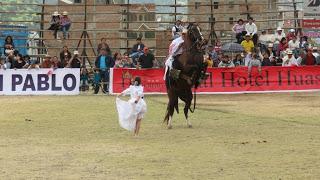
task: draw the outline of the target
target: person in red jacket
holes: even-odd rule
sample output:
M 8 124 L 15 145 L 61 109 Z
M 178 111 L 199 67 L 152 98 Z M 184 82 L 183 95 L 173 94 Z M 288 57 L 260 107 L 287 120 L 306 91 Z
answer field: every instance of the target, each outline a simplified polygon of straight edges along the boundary
M 302 60 L 301 65 L 315 65 L 316 63 L 316 59 L 314 55 L 311 53 L 313 52 L 311 48 L 310 47 L 307 51 L 307 53 L 303 59 Z

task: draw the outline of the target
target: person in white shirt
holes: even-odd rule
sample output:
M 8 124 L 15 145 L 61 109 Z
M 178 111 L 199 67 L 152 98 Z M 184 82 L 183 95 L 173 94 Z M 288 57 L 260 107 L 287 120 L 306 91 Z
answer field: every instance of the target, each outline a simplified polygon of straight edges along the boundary
M 285 33 L 284 33 L 282 28 L 280 27 L 278 27 L 274 36 L 274 44 L 279 44 L 281 40 L 281 39 L 286 37 Z
M 287 56 L 284 57 L 283 60 L 282 66 L 284 67 L 291 66 L 299 66 L 299 64 L 297 60 L 293 55 L 293 52 L 291 50 L 287 50 Z
M 252 22 L 254 21 L 252 17 L 249 17 L 248 22 L 245 26 L 245 31 L 252 36 L 252 39 L 255 45 L 257 45 L 258 38 L 257 31 L 258 31 L 257 28 L 256 24 Z
M 312 49 L 313 51 L 312 55 L 313 53 L 313 55 L 316 59 L 316 62 L 319 66 L 320 64 L 320 54 L 318 52 L 318 48 L 317 47 L 313 47 Z
M 182 25 L 182 21 L 181 20 L 177 20 L 175 24 L 172 28 L 172 38 L 175 39 L 181 36 L 182 29 L 183 29 Z
M 292 51 L 293 51 L 294 56 L 297 57 L 298 57 L 299 52 L 298 52 L 299 50 L 300 42 L 298 41 L 296 36 L 294 36 L 293 35 L 292 40 L 291 39 L 288 43 L 288 48 Z

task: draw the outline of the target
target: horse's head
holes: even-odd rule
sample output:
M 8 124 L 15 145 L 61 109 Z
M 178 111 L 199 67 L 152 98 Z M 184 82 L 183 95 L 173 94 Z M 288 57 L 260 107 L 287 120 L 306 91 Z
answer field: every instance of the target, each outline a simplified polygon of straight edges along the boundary
M 198 50 L 202 50 L 202 48 L 206 43 L 207 42 L 204 38 L 202 32 L 201 34 L 201 30 L 199 26 L 195 24 L 190 24 L 188 28 L 188 36 L 191 41 L 195 44 Z

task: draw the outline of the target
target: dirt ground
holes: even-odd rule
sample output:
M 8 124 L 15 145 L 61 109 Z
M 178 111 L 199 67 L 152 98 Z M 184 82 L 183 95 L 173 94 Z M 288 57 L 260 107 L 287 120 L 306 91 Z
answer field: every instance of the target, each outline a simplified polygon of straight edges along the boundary
M 193 124 L 193 129 L 187 128 L 182 114 L 175 114 L 173 128 L 169 131 L 162 122 L 166 107 L 167 96 L 145 96 L 148 107 L 148 112 L 142 124 L 140 137 L 134 138 L 131 133 L 119 128 L 115 106 L 115 96 L 94 96 L 88 95 L 70 96 L 0 96 L 0 179 L 177 179 L 277 179 L 320 179 L 320 92 L 314 93 L 247 94 L 241 95 L 215 95 L 197 96 L 198 108 L 195 113 L 189 116 Z

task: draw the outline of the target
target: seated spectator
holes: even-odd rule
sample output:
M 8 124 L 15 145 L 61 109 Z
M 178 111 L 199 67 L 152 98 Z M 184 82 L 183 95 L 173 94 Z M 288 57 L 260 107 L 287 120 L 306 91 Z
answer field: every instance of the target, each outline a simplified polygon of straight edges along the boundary
M 69 38 L 70 37 L 68 32 L 71 26 L 71 21 L 69 17 L 68 16 L 68 12 L 66 11 L 65 10 L 62 14 L 62 16 L 60 20 L 61 28 L 61 29 L 63 32 L 63 39 Z
M 288 34 L 286 36 L 287 41 L 291 41 L 295 36 L 296 38 L 295 31 L 294 29 L 290 29 Z
M 18 54 L 13 62 L 13 68 L 16 69 L 21 69 L 25 66 L 26 62 L 24 60 L 22 55 L 20 54 Z
M 131 51 L 131 53 L 129 57 L 133 59 L 134 64 L 138 63 L 137 62 L 137 59 L 143 54 L 143 50 L 145 46 L 142 42 L 141 39 L 141 37 L 139 37 L 135 40 L 137 41 L 135 45 L 133 47 Z
M 207 67 L 209 68 L 213 67 L 213 61 L 209 55 L 207 54 L 205 55 L 204 56 L 204 62 L 207 63 Z
M 207 53 L 210 59 L 212 60 L 218 58 L 218 54 L 214 48 L 214 46 L 210 44 L 210 45 L 207 46 Z
M 85 90 L 89 90 L 88 79 L 89 79 L 89 75 L 87 69 L 85 67 L 81 67 L 80 72 L 80 90 L 85 91 Z
M 99 55 L 101 49 L 106 49 L 108 53 L 109 51 L 110 53 L 110 54 L 107 55 L 111 55 L 111 51 L 110 47 L 109 46 L 106 41 L 107 41 L 107 39 L 103 37 L 102 39 L 101 37 L 101 41 L 98 45 L 97 51 Z
M 249 22 L 245 24 L 245 29 L 246 33 L 250 35 L 251 37 L 252 35 L 252 38 L 254 45 L 257 45 L 258 37 L 257 33 L 258 29 L 257 31 L 257 27 L 253 21 L 254 21 L 252 17 L 249 17 L 248 21 Z
M 278 27 L 274 36 L 274 45 L 278 45 L 282 39 L 286 37 L 285 33 L 284 33 L 282 28 L 280 27 Z
M 41 64 L 41 66 L 39 67 L 44 68 L 52 68 L 53 66 L 51 59 L 51 57 L 48 53 L 45 57 L 45 58 Z
M 316 59 L 314 55 L 312 53 L 312 49 L 310 48 L 308 48 L 306 56 L 302 59 L 301 65 L 315 65 L 316 63 Z
M 304 50 L 300 49 L 299 52 L 297 59 L 297 63 L 300 67 L 302 64 L 303 59 L 306 57 L 306 54 Z
M 241 54 L 237 54 L 235 57 L 234 61 L 233 59 L 233 63 L 236 67 L 239 66 L 243 66 L 244 64 L 244 58 L 243 60 L 244 55 L 242 52 Z
M 285 52 L 288 47 L 288 44 L 286 38 L 282 38 L 280 42 L 278 47 L 277 56 L 280 57 L 283 52 L 284 54 L 284 50 Z
M 120 62 L 118 64 L 114 65 L 119 68 L 133 68 L 135 67 L 133 63 L 131 57 L 130 59 L 127 53 L 124 53 L 124 54 Z
M 266 52 L 264 53 L 263 54 L 263 58 L 261 64 L 263 66 L 276 66 L 276 62 L 275 58 L 270 58 L 269 54 Z
M 300 43 L 299 47 L 302 49 L 306 50 L 307 51 L 309 47 L 308 37 L 306 36 L 304 36 L 300 38 Z
M 292 51 L 293 51 L 294 56 L 297 57 L 298 57 L 299 49 L 300 42 L 298 41 L 296 36 L 292 36 L 294 37 L 291 37 L 291 39 L 288 43 L 288 48 Z
M 69 68 L 80 68 L 81 66 L 81 61 L 79 55 L 79 53 L 76 49 L 76 51 L 74 51 L 73 55 L 74 53 L 74 55 L 70 60 L 67 66 Z
M 4 47 L 3 45 L 4 49 L 4 55 L 7 56 L 11 53 L 9 52 L 13 52 L 15 47 L 14 44 L 12 36 L 8 36 L 5 38 Z
M 5 57 L 1 56 L 0 59 L 0 70 L 3 69 L 5 69 Z
M 224 68 L 228 68 L 235 67 L 235 66 L 231 60 L 230 60 L 228 55 L 224 55 L 221 62 L 219 63 L 218 67 Z
M 181 20 L 177 20 L 175 24 L 172 28 L 172 39 L 175 39 L 181 36 L 182 29 L 183 29 Z
M 55 39 L 58 39 L 58 31 L 59 31 L 61 27 L 60 18 L 60 13 L 59 15 L 58 11 L 55 11 L 52 15 L 50 23 L 50 26 L 48 30 L 52 30 L 54 31 L 53 35 Z
M 56 69 L 59 68 L 63 68 L 64 67 L 60 61 L 59 60 L 57 56 L 53 56 L 52 59 L 52 68 Z
M 265 52 L 267 49 L 268 44 L 270 41 L 269 36 L 266 32 L 266 30 L 262 30 L 261 33 L 261 35 L 259 37 L 259 43 L 258 43 L 262 52 Z
M 299 64 L 296 59 L 293 55 L 293 52 L 291 50 L 287 50 L 286 54 L 288 55 L 284 57 L 283 60 L 282 66 L 284 67 L 289 66 L 299 66 Z
M 234 32 L 236 36 L 237 42 L 238 43 L 240 44 L 243 40 L 243 32 L 245 31 L 245 27 L 244 22 L 242 19 L 239 19 L 236 24 L 232 27 L 232 31 Z
M 95 68 L 98 72 L 100 76 L 100 81 L 98 82 L 103 84 L 103 93 L 105 93 L 109 92 L 109 78 L 110 68 L 114 67 L 115 63 L 111 56 L 108 55 L 110 52 L 109 53 L 107 49 L 101 49 L 100 52 L 99 56 L 96 59 L 95 64 Z M 95 86 L 94 94 L 96 94 L 99 92 L 100 86 L 98 85 Z
M 242 41 L 241 44 L 245 51 L 245 52 L 250 53 L 248 52 L 252 52 L 253 48 L 255 47 L 253 41 L 252 42 L 250 34 L 246 34 L 245 38 L 246 39 Z
M 312 49 L 313 51 L 312 55 L 313 53 L 313 55 L 316 59 L 316 64 L 319 65 L 320 65 L 320 54 L 318 52 L 318 48 L 317 47 L 313 47 Z
M 268 48 L 266 52 L 268 53 L 269 57 L 275 57 L 275 53 L 276 54 L 273 49 L 274 49 L 273 45 L 274 44 L 270 43 L 268 44 Z
M 138 65 L 142 68 L 151 68 L 153 67 L 155 58 L 153 54 L 149 53 L 149 49 L 148 47 L 144 47 L 143 51 L 144 53 L 139 57 L 138 61 Z
M 252 67 L 258 67 L 258 71 L 260 75 L 261 73 L 261 62 L 258 58 L 257 54 L 254 53 L 253 52 L 252 57 L 248 63 L 248 75 L 250 76 L 252 71 Z
M 60 58 L 61 64 L 63 67 L 67 66 L 68 63 L 72 56 L 70 51 L 69 51 L 67 46 L 65 46 L 67 45 L 63 46 L 63 49 L 60 53 Z
M 116 52 L 113 57 L 113 59 L 115 62 L 115 67 L 123 67 L 122 62 L 122 58 L 120 53 L 118 52 Z

